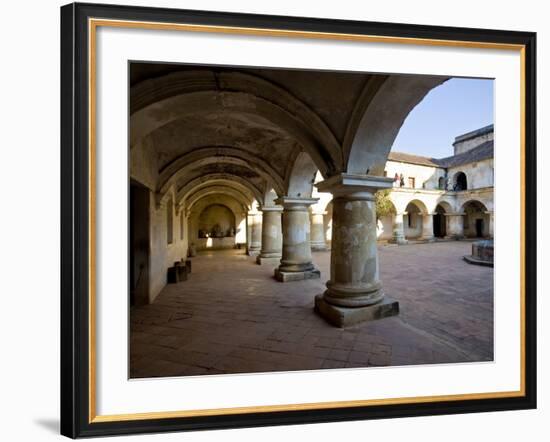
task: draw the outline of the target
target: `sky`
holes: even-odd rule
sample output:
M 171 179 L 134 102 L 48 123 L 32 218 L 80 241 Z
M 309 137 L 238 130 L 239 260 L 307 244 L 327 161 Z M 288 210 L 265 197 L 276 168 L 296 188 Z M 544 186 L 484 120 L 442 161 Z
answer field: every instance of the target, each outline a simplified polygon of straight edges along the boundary
M 493 80 L 453 78 L 431 91 L 427 95 L 411 112 L 406 119 L 392 147 L 392 151 L 405 152 L 428 157 L 441 158 L 453 155 L 452 143 L 457 136 L 493 123 Z

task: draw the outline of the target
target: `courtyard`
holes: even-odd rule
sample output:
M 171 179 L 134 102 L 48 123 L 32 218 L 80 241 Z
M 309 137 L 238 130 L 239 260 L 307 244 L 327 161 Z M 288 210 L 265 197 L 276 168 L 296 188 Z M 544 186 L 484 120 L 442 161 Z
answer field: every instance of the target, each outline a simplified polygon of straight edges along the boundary
M 192 259 L 192 273 L 187 281 L 165 286 L 153 303 L 130 308 L 130 377 L 135 378 L 322 369 L 491 361 L 493 357 L 493 268 L 469 265 L 461 258 L 471 252 L 471 241 L 440 241 L 401 246 L 379 245 L 380 276 L 386 295 L 399 301 L 400 315 L 341 329 L 330 325 L 313 311 L 314 296 L 326 291 L 325 283 L 330 274 L 330 252 L 313 252 L 313 263 L 321 272 L 321 278 L 281 284 L 273 278 L 273 266 L 257 265 L 254 257 L 247 256 L 242 250 L 207 251 Z

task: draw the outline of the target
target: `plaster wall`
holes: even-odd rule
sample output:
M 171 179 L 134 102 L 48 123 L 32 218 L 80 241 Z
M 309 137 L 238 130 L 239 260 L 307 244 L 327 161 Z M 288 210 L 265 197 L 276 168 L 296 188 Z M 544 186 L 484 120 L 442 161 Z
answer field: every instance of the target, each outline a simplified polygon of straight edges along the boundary
M 457 172 L 465 172 L 467 179 L 467 186 L 468 190 L 477 189 L 494 186 L 494 164 L 493 159 L 487 159 L 481 161 L 462 165 L 448 169 L 448 175 L 452 180 Z
M 150 275 L 149 302 L 153 302 L 156 297 L 167 283 L 167 269 L 172 266 L 174 262 L 186 258 L 188 246 L 187 229 L 184 229 L 182 236 L 180 217 L 185 216 L 182 210 L 176 214 L 172 204 L 173 236 L 173 242 L 168 245 L 167 207 L 165 202 L 157 208 L 154 201 L 154 198 L 150 198 L 150 215 L 151 223 L 150 248 L 151 252 L 150 265 Z M 186 224 L 184 218 L 183 227 Z
M 129 157 L 130 167 L 129 169 L 131 178 L 139 182 L 150 189 L 155 191 L 158 180 L 158 163 L 157 156 L 154 149 L 153 143 L 150 137 L 145 137 L 130 149 Z
M 409 177 L 415 178 L 414 189 L 430 189 L 435 190 L 439 188 L 439 178 L 445 176 L 445 170 L 441 168 L 421 165 L 402 162 L 387 161 L 385 169 L 388 177 L 393 178 L 397 172 L 398 175 L 403 174 L 405 182 L 405 188 L 410 188 L 409 181 Z M 393 187 L 399 187 L 399 182 L 395 182 Z

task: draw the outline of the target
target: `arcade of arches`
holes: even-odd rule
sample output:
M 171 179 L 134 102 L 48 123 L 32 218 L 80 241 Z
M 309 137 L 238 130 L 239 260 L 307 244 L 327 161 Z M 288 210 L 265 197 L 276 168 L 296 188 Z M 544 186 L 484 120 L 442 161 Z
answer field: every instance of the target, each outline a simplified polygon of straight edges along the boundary
M 395 187 L 393 176 L 384 174 L 393 141 L 410 111 L 434 88 L 446 81 L 443 77 L 255 69 L 216 68 L 132 63 L 130 73 L 130 147 L 131 255 L 130 284 L 136 319 L 142 313 L 139 306 L 161 308 L 174 289 L 167 282 L 167 272 L 178 262 L 197 255 L 189 281 L 181 284 L 181 304 L 185 303 L 185 288 L 203 270 L 211 281 L 236 262 L 255 262 L 255 271 L 266 275 L 262 296 L 276 296 L 278 291 L 319 283 L 320 270 L 313 255 L 327 262 L 326 286 L 310 303 L 310 316 L 315 301 L 317 313 L 331 325 L 346 327 L 398 313 L 398 302 L 386 296 L 380 274 L 377 240 L 381 238 L 381 222 L 375 212 L 374 193 Z M 413 239 L 431 241 L 434 237 L 490 236 L 492 232 L 490 209 L 481 201 L 452 198 L 439 192 L 435 197 L 394 200 L 397 211 L 388 221 L 394 243 Z M 212 257 L 212 267 L 209 271 L 203 257 Z

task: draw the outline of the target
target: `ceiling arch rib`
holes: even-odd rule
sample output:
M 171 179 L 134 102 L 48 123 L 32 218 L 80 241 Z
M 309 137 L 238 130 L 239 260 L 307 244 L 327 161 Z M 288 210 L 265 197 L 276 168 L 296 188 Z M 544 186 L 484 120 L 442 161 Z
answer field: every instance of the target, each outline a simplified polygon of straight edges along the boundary
M 286 184 L 287 182 L 286 188 L 287 190 L 286 195 L 296 197 L 309 198 L 312 194 L 315 177 L 318 171 L 317 167 L 310 156 L 305 152 L 299 152 L 298 154 L 290 164 L 287 171 Z
M 250 210 L 252 206 L 252 200 L 248 199 L 245 195 L 237 190 L 231 188 L 226 186 L 208 186 L 210 187 L 205 187 L 191 194 L 186 200 L 186 210 L 191 211 L 193 207 L 197 202 L 206 197 L 212 195 L 224 195 L 229 196 L 233 198 L 240 203 L 244 211 Z
M 176 203 L 181 205 L 192 193 L 202 188 L 214 185 L 223 185 L 237 190 L 251 200 L 256 200 L 261 203 L 263 199 L 262 196 L 262 191 L 251 183 L 243 178 L 235 175 L 217 173 L 215 174 L 207 174 L 191 180 L 183 184 L 176 192 Z
M 340 169 L 343 163 L 340 145 L 331 130 L 313 110 L 284 89 L 266 80 L 253 75 L 236 72 L 187 71 L 170 74 L 160 78 L 148 80 L 134 86 L 131 92 L 132 96 L 131 135 L 131 147 L 141 138 L 174 120 L 204 109 L 207 114 L 223 106 L 233 112 L 251 113 L 263 116 L 292 135 L 314 158 L 323 174 Z
M 164 168 L 160 173 L 159 180 L 159 190 L 161 194 L 165 192 L 173 182 L 177 182 L 180 177 L 184 176 L 186 172 L 197 165 L 202 165 L 218 163 L 233 164 L 249 168 L 265 179 L 268 185 L 274 188 L 277 193 L 281 195 L 284 191 L 284 181 L 272 166 L 266 161 L 242 149 L 224 146 L 225 147 L 205 147 L 194 150 L 178 157 Z

